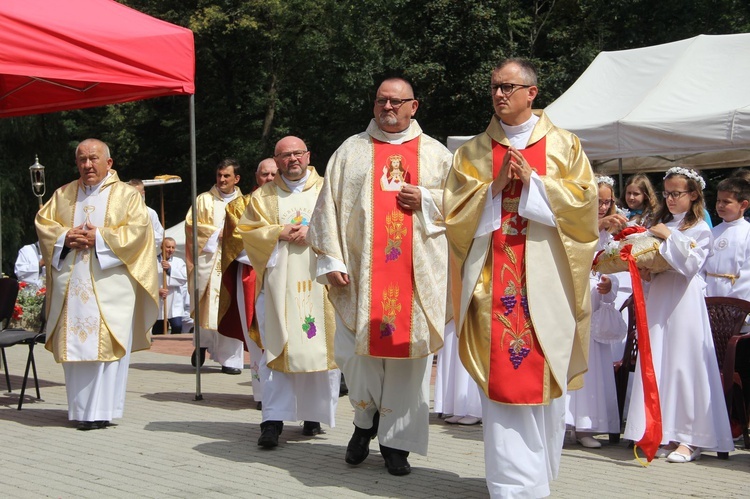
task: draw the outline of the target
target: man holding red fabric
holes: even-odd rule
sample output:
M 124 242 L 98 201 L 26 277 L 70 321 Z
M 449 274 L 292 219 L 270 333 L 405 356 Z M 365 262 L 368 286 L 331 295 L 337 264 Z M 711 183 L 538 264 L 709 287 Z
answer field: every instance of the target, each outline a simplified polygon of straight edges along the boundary
M 403 79 L 393 78 L 382 82 L 376 94 L 373 118 L 366 131 L 347 139 L 331 158 L 307 236 L 318 255 L 318 280 L 330 285 L 329 297 L 336 311 L 335 356 L 349 387 L 349 397 L 355 411 L 355 430 L 347 448 L 345 462 L 354 465 L 362 463 L 369 453 L 369 441 L 377 435 L 387 469 L 392 475 L 404 475 L 410 472 L 408 452 L 427 453 L 430 367 L 433 353 L 442 347 L 446 305 L 447 253 L 442 214 L 442 191 L 451 160 L 450 152 L 441 144 L 423 133 L 413 117 L 418 107 L 411 85 Z
M 542 111 L 532 112 L 532 103 L 538 92 L 535 67 L 524 59 L 507 59 L 492 72 L 491 87 L 495 113 L 486 131 L 459 148 L 446 183 L 444 205 L 451 263 L 452 293 L 462 362 L 482 390 L 487 489 L 493 497 L 543 497 L 550 494 L 549 484 L 557 475 L 564 434 L 565 389 L 576 387 L 587 367 L 590 312 L 589 273 L 598 236 L 597 225 L 597 192 L 591 168 L 576 136 L 553 125 Z

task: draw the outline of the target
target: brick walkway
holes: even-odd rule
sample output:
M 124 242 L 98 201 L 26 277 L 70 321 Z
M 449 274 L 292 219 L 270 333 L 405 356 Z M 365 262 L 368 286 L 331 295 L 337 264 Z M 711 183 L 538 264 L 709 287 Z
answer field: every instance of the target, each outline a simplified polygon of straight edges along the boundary
M 117 427 L 89 432 L 76 431 L 68 419 L 62 369 L 42 347 L 36 351 L 43 401 L 28 399 L 22 411 L 15 410 L 26 351 L 21 346 L 7 350 L 14 392 L 0 394 L 0 424 L 2 428 L 3 468 L 0 484 L 3 497 L 107 498 L 160 497 L 220 498 L 227 497 L 329 498 L 391 497 L 404 498 L 487 498 L 484 480 L 481 426 L 461 427 L 447 425 L 435 415 L 431 416 L 429 456 L 411 455 L 412 475 L 396 478 L 387 474 L 375 442 L 368 458 L 359 468 L 350 468 L 342 459 L 351 430 L 352 410 L 346 398 L 339 399 L 336 427 L 315 438 L 303 437 L 299 426 L 287 423 L 278 448 L 268 451 L 257 448 L 261 415 L 255 408 L 248 371 L 239 376 L 222 375 L 214 362 L 206 361 L 201 379 L 203 400 L 195 401 L 196 377 L 187 357 L 192 353 L 191 335 L 176 335 L 157 338 L 151 351 L 133 353 L 124 418 Z M 750 451 L 738 450 L 725 462 L 708 453 L 697 463 L 678 465 L 659 460 L 646 469 L 638 465 L 626 444 L 610 445 L 606 442 L 601 450 L 588 450 L 576 445 L 564 448 L 560 477 L 553 485 L 553 497 L 567 498 L 606 497 L 749 497 Z

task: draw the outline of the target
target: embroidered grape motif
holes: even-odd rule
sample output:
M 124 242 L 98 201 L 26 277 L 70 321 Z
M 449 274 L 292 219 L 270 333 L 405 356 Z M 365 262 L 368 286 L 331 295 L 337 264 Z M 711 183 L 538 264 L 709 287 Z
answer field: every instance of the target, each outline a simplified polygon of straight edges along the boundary
M 395 330 L 395 325 L 394 325 L 390 323 L 382 322 L 380 328 L 381 334 L 381 338 L 392 336 L 392 335 Z
M 518 369 L 523 359 L 527 357 L 530 351 L 529 347 L 522 347 L 517 353 L 513 347 L 512 347 L 507 350 L 510 354 L 510 359 L 513 365 L 514 369 Z
M 400 256 L 401 252 L 397 247 L 393 246 L 394 247 L 391 247 L 389 252 L 387 252 L 386 257 L 386 263 L 390 261 L 392 261 L 396 260 Z
M 528 303 L 527 297 L 528 296 L 524 295 L 521 298 L 521 303 L 524 313 L 525 318 L 529 318 L 530 316 L 529 308 Z
M 506 295 L 501 297 L 501 300 L 506 309 L 503 315 L 507 316 L 511 314 L 517 302 L 516 297 L 512 295 Z
M 312 316 L 306 316 L 304 324 L 302 326 L 303 332 L 306 332 L 308 339 L 312 338 L 316 335 L 317 329 Z

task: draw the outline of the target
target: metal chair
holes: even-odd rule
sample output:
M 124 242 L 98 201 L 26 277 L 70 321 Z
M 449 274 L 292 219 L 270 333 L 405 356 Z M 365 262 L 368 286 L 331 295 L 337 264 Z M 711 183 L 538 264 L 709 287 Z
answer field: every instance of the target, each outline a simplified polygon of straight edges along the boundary
M 737 360 L 748 362 L 750 359 L 741 359 L 737 359 L 737 349 L 739 343 L 750 340 L 750 334 L 743 334 L 741 330 L 750 311 L 750 302 L 741 299 L 724 297 L 707 297 L 706 302 L 718 364 L 721 374 L 723 391 L 731 424 L 734 418 L 734 425 L 740 425 L 746 450 L 750 447 L 750 437 L 748 433 L 748 419 L 743 392 L 742 379 L 736 369 Z
M 23 404 L 30 368 L 33 370 L 34 379 L 37 400 L 41 400 L 39 385 L 34 355 L 34 348 L 37 343 L 45 341 L 45 314 L 43 305 L 41 313 L 42 319 L 39 331 L 30 331 L 26 329 L 9 327 L 12 317 L 19 289 L 18 280 L 11 278 L 1 278 L 0 283 L 0 321 L 3 325 L 0 331 L 0 355 L 4 369 L 8 392 L 12 392 L 5 349 L 17 345 L 27 345 L 29 349 L 17 410 L 21 410 Z

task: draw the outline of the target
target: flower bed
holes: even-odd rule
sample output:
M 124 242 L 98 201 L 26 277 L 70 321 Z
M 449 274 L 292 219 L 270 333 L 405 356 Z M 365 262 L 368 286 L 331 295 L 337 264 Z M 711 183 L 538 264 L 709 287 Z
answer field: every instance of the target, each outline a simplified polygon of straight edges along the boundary
M 18 327 L 30 330 L 38 330 L 41 324 L 46 288 L 44 287 L 39 288 L 24 282 L 19 282 L 19 292 L 17 298 L 11 323 L 11 327 Z

